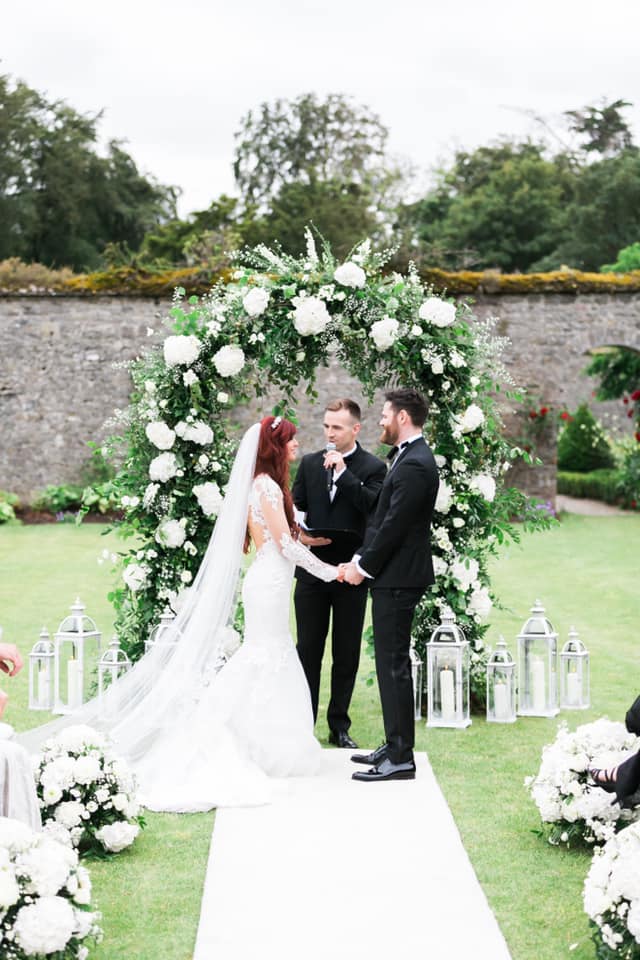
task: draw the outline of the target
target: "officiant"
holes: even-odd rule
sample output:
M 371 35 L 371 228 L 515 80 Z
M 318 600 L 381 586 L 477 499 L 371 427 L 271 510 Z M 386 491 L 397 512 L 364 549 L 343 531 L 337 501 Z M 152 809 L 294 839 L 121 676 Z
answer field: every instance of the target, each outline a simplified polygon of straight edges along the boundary
M 301 460 L 292 491 L 295 506 L 305 518 L 300 538 L 323 561 L 333 564 L 349 561 L 363 541 L 368 519 L 376 504 L 386 473 L 385 463 L 363 449 L 357 439 L 361 426 L 361 409 L 352 399 L 339 399 L 328 404 L 324 412 L 323 429 L 326 442 L 325 449 L 304 456 Z M 327 717 L 329 728 L 329 742 L 339 747 L 354 749 L 357 745 L 349 734 L 351 721 L 348 713 L 358 668 L 367 596 L 366 582 L 355 588 L 338 582 L 324 583 L 297 567 L 294 598 L 297 627 L 297 650 L 309 685 L 315 721 L 318 711 L 321 666 L 331 619 L 331 686 Z

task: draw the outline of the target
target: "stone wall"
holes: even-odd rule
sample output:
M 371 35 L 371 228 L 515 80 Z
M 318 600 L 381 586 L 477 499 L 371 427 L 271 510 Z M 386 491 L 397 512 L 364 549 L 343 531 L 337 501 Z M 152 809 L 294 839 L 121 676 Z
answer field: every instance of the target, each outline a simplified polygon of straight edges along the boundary
M 99 441 L 109 432 L 108 419 L 116 408 L 126 407 L 130 382 L 122 363 L 135 357 L 142 346 L 161 339 L 161 321 L 168 311 L 168 302 L 137 297 L 0 296 L 0 489 L 11 490 L 26 499 L 49 483 L 74 482 L 89 453 L 87 440 Z M 640 349 L 640 294 L 594 294 L 573 296 L 546 294 L 525 296 L 508 295 L 477 297 L 473 309 L 478 318 L 499 317 L 498 331 L 511 340 L 506 356 L 513 379 L 548 403 L 573 409 L 581 400 L 590 400 L 594 384 L 582 375 L 589 349 L 603 345 L 625 345 Z M 322 445 L 321 419 L 325 400 L 338 396 L 352 396 L 364 405 L 363 442 L 373 450 L 378 445 L 379 396 L 370 409 L 363 398 L 359 383 L 335 364 L 318 372 L 318 400 L 314 403 L 302 395 L 298 408 L 303 452 Z M 555 496 L 555 458 L 553 436 L 544 438 L 541 450 L 546 466 L 515 475 L 511 478 L 547 500 Z M 243 423 L 251 422 L 270 407 L 264 400 L 234 411 L 234 418 Z M 597 416 L 619 416 L 619 404 L 593 404 Z M 511 432 L 520 432 L 509 408 L 504 412 Z

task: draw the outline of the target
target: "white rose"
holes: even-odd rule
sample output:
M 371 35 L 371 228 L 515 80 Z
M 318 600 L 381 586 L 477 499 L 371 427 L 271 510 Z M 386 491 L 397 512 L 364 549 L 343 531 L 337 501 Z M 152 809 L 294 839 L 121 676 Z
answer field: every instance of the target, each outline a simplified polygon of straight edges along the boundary
M 626 922 L 628 930 L 637 942 L 640 943 L 640 902 L 636 901 L 631 906 L 628 912 Z
M 75 922 L 74 910 L 68 900 L 58 896 L 51 896 L 38 899 L 35 903 L 23 907 L 18 911 L 14 925 L 15 940 L 27 955 L 36 955 L 49 954 L 63 951 L 71 938 L 74 930 Z
M 50 806 L 59 802 L 62 797 L 62 791 L 58 785 L 51 783 L 43 788 L 43 799 L 46 805 Z
M 454 578 L 459 584 L 462 590 L 466 592 L 474 581 L 476 581 L 479 570 L 479 566 L 478 561 L 473 558 L 462 559 L 458 557 L 451 565 L 451 572 Z
M 461 416 L 456 418 L 462 433 L 467 433 L 472 432 L 484 423 L 485 417 L 481 408 L 475 404 L 471 404 L 464 412 Z
M 13 873 L 6 869 L 0 869 L 0 911 L 5 911 L 19 901 L 20 895 L 20 889 Z
M 337 268 L 334 273 L 334 279 L 343 286 L 354 288 L 363 288 L 366 284 L 366 276 L 364 270 L 359 266 L 351 261 L 348 261 Z
M 434 357 L 431 361 L 431 370 L 434 375 L 439 375 L 443 373 L 444 369 L 443 360 L 439 357 Z
M 437 496 L 434 509 L 438 512 L 444 514 L 448 513 L 452 503 L 453 497 L 453 491 L 450 485 L 445 480 L 441 479 L 439 484 Z
M 434 457 L 437 467 L 441 468 L 445 466 L 447 462 L 447 458 L 444 456 L 437 453 Z
M 245 356 L 243 351 L 240 347 L 232 345 L 225 345 L 219 349 L 213 357 L 213 363 L 219 375 L 223 377 L 232 377 L 237 375 L 243 369 L 245 362 Z
M 265 290 L 257 287 L 252 289 L 244 296 L 242 301 L 245 312 L 250 316 L 254 317 L 263 314 L 267 307 L 269 302 L 269 293 Z
M 296 353 L 296 361 L 299 362 L 303 362 L 305 358 L 305 351 L 301 350 Z
M 492 601 L 487 588 L 475 586 L 472 592 L 466 610 L 467 614 L 474 616 L 478 616 L 482 620 L 486 619 L 491 611 L 492 607 Z
M 410 329 L 410 335 L 413 337 L 420 337 L 423 332 L 422 327 L 416 324 L 414 324 Z
M 180 578 L 183 583 L 188 584 L 192 581 L 193 577 L 192 572 L 185 570 L 181 572 Z
M 218 403 L 223 404 L 227 404 L 229 400 L 228 394 L 222 391 L 219 391 L 216 398 Z
M 296 331 L 302 336 L 317 335 L 325 330 L 331 318 L 324 301 L 315 297 L 308 297 L 304 298 L 296 297 L 292 301 L 295 307 L 293 320 Z
M 118 821 L 115 823 L 106 825 L 96 832 L 95 836 L 109 852 L 119 852 L 132 844 L 137 836 L 140 828 L 137 824 L 130 824 L 125 821 Z
M 86 749 L 94 748 L 103 748 L 107 745 L 105 735 L 85 724 L 75 724 L 61 730 L 60 732 L 52 742 L 62 749 L 71 752 L 78 753 Z M 73 761 L 69 758 L 59 758 L 62 759 L 69 759 L 73 767 Z
M 123 579 L 128 588 L 134 593 L 146 585 L 149 569 L 144 565 L 132 563 L 125 567 L 123 571 Z
M 189 366 L 198 358 L 201 348 L 200 340 L 196 336 L 190 335 L 168 336 L 164 342 L 164 357 L 167 367 L 173 367 L 177 365 L 185 365 Z
M 447 571 L 447 564 L 442 558 L 437 556 L 433 556 L 432 559 L 434 574 L 437 577 L 444 576 Z
M 95 793 L 95 798 L 97 803 L 101 805 L 105 803 L 110 797 L 110 793 L 108 789 L 104 787 L 100 787 Z
M 193 370 L 187 370 L 183 375 L 183 381 L 184 385 L 188 387 L 199 381 L 198 380 L 198 377 Z
M 458 368 L 466 366 L 466 362 L 463 356 L 457 351 L 453 350 L 450 356 L 450 363 L 454 368 Z
M 16 859 L 16 868 L 18 873 L 27 876 L 29 880 L 27 887 L 28 892 L 40 896 L 53 896 L 65 886 L 68 880 L 70 872 L 77 866 L 78 858 L 76 853 L 68 846 L 46 836 L 40 836 L 36 845 L 19 855 Z
M 453 527 L 457 529 L 460 529 L 465 526 L 465 520 L 461 517 L 454 517 L 452 521 Z
M 174 453 L 166 452 L 153 459 L 149 465 L 149 476 L 152 481 L 165 482 L 176 476 L 178 469 L 178 463 Z
M 182 546 L 186 538 L 184 526 L 180 521 L 173 519 L 169 519 L 162 522 L 155 531 L 155 540 L 160 544 L 169 548 L 174 549 Z
M 217 483 L 213 482 L 208 482 L 193 487 L 193 491 L 204 514 L 209 517 L 216 516 L 223 502 L 223 498 Z
M 384 351 L 392 347 L 397 338 L 399 331 L 399 322 L 392 318 L 386 316 L 381 320 L 377 321 L 372 324 L 370 332 L 370 337 L 374 340 L 376 347 L 379 351 Z
M 125 793 L 118 793 L 113 796 L 112 801 L 114 809 L 120 812 L 124 811 L 128 805 L 128 799 Z
M 164 450 L 169 450 L 173 445 L 175 441 L 175 433 L 167 424 L 162 421 L 152 421 L 146 426 L 145 433 L 150 442 L 159 449 Z
M 442 328 L 449 326 L 455 322 L 456 316 L 456 310 L 454 305 L 435 297 L 431 297 L 422 303 L 419 309 L 419 318 L 436 326 Z
M 477 474 L 469 481 L 469 489 L 480 493 L 488 502 L 492 502 L 495 498 L 496 488 L 495 478 L 487 474 Z

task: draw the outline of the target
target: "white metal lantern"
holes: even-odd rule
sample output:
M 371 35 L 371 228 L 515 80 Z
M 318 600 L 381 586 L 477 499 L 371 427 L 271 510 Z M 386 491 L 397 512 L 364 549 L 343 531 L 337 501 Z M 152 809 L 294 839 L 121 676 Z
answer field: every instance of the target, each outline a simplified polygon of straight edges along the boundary
M 101 644 L 101 634 L 98 630 L 94 621 L 84 613 L 85 607 L 78 597 L 71 607 L 71 614 L 63 620 L 54 636 L 54 712 L 61 714 L 71 713 L 84 703 L 84 680 L 86 661 L 86 646 L 90 645 L 95 647 L 96 658 L 100 654 Z
M 411 671 L 414 696 L 414 706 L 415 720 L 420 720 L 422 715 L 423 672 L 423 663 L 415 648 L 415 639 L 412 637 L 410 649 Z
M 175 615 L 171 610 L 167 609 L 161 615 L 158 623 L 152 630 L 147 640 L 145 640 L 145 654 L 149 652 L 155 644 L 161 645 L 166 642 L 168 638 L 166 636 L 168 628 L 175 619 Z M 178 638 L 177 631 L 168 642 L 171 644 L 176 643 Z
M 537 599 L 529 617 L 517 638 L 518 650 L 518 714 L 524 716 L 552 717 L 558 715 L 557 662 L 557 634 L 552 625 L 545 615 L 545 609 Z
M 28 709 L 36 711 L 49 711 L 53 709 L 54 703 L 54 645 L 47 630 L 43 627 L 38 640 L 34 645 L 29 655 L 29 696 Z
M 590 682 L 589 653 L 580 639 L 576 630 L 572 625 L 569 632 L 569 637 L 560 654 L 560 707 L 568 709 L 587 709 L 590 705 Z
M 488 722 L 509 723 L 515 722 L 516 718 L 515 701 L 515 663 L 508 649 L 504 639 L 501 635 L 496 644 L 496 648 L 488 660 L 486 671 L 486 718 Z
M 118 678 L 129 670 L 131 666 L 131 662 L 125 651 L 121 649 L 118 637 L 113 635 L 108 647 L 102 655 L 98 663 L 98 697 L 101 704 L 107 690 Z
M 428 691 L 428 707 L 427 726 L 463 728 L 471 724 L 469 713 L 469 645 L 460 627 L 456 624 L 453 612 L 447 608 L 441 614 L 441 624 L 434 630 L 427 645 Z

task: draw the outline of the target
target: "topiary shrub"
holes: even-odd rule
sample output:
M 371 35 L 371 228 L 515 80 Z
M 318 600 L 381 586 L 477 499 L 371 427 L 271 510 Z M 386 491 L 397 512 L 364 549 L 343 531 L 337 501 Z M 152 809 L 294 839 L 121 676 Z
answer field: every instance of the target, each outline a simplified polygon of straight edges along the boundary
M 557 462 L 559 470 L 583 473 L 616 466 L 614 457 L 601 427 L 586 404 L 582 403 L 559 437 Z

